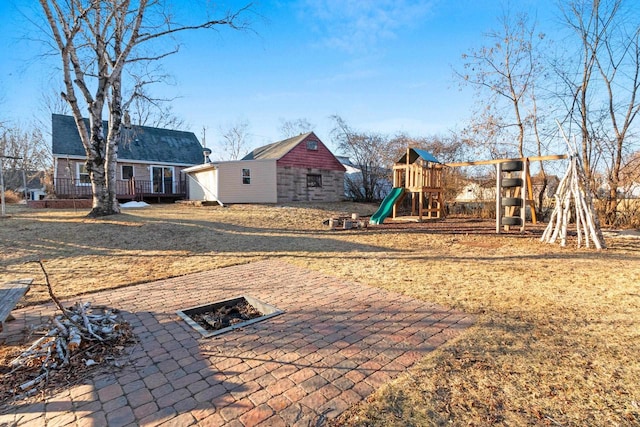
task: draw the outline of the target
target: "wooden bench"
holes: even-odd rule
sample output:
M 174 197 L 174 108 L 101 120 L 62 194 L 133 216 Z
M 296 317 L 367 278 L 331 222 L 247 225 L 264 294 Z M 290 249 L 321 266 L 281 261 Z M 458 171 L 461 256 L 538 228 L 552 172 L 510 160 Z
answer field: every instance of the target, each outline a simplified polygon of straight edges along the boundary
M 18 302 L 26 293 L 29 289 L 33 279 L 22 279 L 19 280 L 0 285 L 0 332 L 3 330 L 4 322 L 8 320 L 13 320 L 13 316 L 10 314 Z

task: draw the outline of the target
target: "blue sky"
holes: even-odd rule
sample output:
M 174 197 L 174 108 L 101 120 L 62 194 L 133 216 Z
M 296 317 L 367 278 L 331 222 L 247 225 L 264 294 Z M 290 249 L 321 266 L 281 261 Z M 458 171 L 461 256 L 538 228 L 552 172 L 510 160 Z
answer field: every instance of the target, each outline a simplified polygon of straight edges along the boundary
M 339 114 L 355 129 L 392 134 L 402 131 L 415 136 L 442 134 L 464 127 L 474 108 L 473 90 L 467 87 L 461 90 L 452 70 L 461 67 L 461 54 L 481 45 L 483 34 L 495 27 L 505 2 L 497 0 L 319 0 L 275 1 L 254 1 L 251 31 L 238 32 L 222 28 L 217 32 L 197 32 L 181 37 L 182 48 L 179 53 L 163 62 L 164 69 L 173 76 L 174 85 L 156 85 L 151 93 L 177 98 L 173 103 L 173 110 L 200 139 L 203 126 L 207 127 L 207 143 L 214 146 L 220 139 L 220 128 L 241 120 L 249 121 L 253 147 L 281 139 L 279 128 L 281 120 L 305 119 L 314 124 L 317 135 L 330 146 L 331 115 Z M 46 59 L 40 56 L 43 46 L 32 39 L 40 34 L 25 18 L 38 10 L 33 0 L 3 0 L 0 6 L 0 119 L 27 123 L 36 115 L 43 116 L 41 93 L 49 91 L 56 74 L 57 58 Z M 511 7 L 537 13 L 540 28 L 553 27 L 553 0 L 518 0 Z M 175 8 L 187 19 L 194 18 L 190 1 L 174 1 Z M 242 6 L 244 1 L 215 2 L 230 7 Z

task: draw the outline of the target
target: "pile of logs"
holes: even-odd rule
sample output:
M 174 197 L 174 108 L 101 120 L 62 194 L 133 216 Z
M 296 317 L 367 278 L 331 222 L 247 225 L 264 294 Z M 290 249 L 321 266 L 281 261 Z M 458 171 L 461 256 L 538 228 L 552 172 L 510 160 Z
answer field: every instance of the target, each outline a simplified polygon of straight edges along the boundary
M 130 326 L 115 309 L 108 309 L 104 307 L 92 307 L 90 303 L 78 303 L 66 309 L 54 294 L 42 261 L 38 261 L 43 271 L 50 296 L 60 312 L 53 316 L 48 324 L 42 326 L 47 332 L 33 343 L 18 356 L 8 363 L 8 369 L 0 377 L 0 401 L 11 397 L 18 399 L 33 395 L 47 386 L 56 388 L 56 381 L 66 383 L 70 380 L 78 377 L 92 366 L 111 359 L 115 359 L 127 345 L 134 342 L 133 332 Z
M 368 225 L 368 219 L 361 219 L 358 213 L 353 213 L 350 217 L 344 216 L 338 217 L 334 217 L 324 220 L 323 224 L 330 227 L 333 230 L 341 229 L 345 230 L 356 229 L 366 229 Z
M 541 238 L 541 242 L 554 243 L 559 237 L 561 246 L 566 246 L 568 226 L 573 214 L 576 223 L 577 239 L 577 248 L 581 247 L 584 239 L 585 246 L 589 249 L 591 241 L 598 250 L 606 247 L 597 214 L 594 207 L 590 188 L 581 161 L 576 151 L 559 127 L 571 151 L 569 168 L 559 184 L 555 194 L 555 206 L 548 224 Z
M 35 341 L 31 346 L 10 362 L 9 366 L 12 370 L 10 374 L 15 374 L 22 369 L 30 372 L 29 380 L 17 385 L 14 389 L 9 391 L 14 395 L 29 395 L 35 393 L 38 389 L 38 385 L 46 383 L 53 371 L 80 364 L 90 366 L 99 363 L 93 355 L 104 356 L 98 346 L 113 347 L 119 344 L 124 344 L 130 340 L 131 332 L 129 325 L 123 321 L 116 311 L 99 307 L 94 310 L 88 302 L 83 304 L 78 302 L 73 307 L 64 309 L 62 314 L 57 315 L 51 319 L 51 327 L 47 333 Z

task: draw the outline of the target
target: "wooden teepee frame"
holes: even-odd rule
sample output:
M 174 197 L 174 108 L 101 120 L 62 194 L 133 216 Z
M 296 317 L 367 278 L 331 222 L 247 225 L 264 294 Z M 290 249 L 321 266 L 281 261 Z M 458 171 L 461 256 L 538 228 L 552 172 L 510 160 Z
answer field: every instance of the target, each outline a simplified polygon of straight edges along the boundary
M 559 236 L 561 246 L 566 246 L 567 230 L 571 215 L 571 207 L 574 206 L 577 235 L 577 247 L 581 247 L 583 239 L 586 247 L 589 248 L 591 240 L 597 249 L 606 248 L 598 217 L 594 208 L 592 196 L 588 181 L 582 164 L 576 150 L 572 146 L 559 125 L 562 134 L 570 150 L 568 170 L 559 184 L 555 194 L 555 206 L 548 224 L 540 241 L 548 243 L 555 243 Z

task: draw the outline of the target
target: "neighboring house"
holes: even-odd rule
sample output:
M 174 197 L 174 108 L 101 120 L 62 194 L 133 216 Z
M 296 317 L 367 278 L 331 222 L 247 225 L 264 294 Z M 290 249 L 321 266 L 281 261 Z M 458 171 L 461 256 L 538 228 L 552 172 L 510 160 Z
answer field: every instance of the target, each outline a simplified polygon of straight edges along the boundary
M 116 175 L 116 190 L 118 199 L 131 200 L 175 200 L 187 197 L 186 176 L 181 173 L 184 168 L 203 162 L 203 148 L 194 133 L 142 126 L 132 126 L 128 128 L 123 128 L 119 144 Z M 85 167 L 86 155 L 73 117 L 64 115 L 52 114 L 52 148 L 54 163 L 54 187 L 57 198 L 76 198 L 91 197 L 91 189 L 89 177 Z M 105 121 L 104 128 L 106 133 L 107 125 Z
M 560 182 L 560 180 L 557 176 L 553 175 L 549 175 L 547 178 L 547 183 L 546 187 L 544 191 L 543 202 L 553 198 Z M 532 186 L 532 190 L 537 204 L 538 200 L 538 196 L 543 188 L 543 181 L 541 175 L 535 175 L 531 177 Z
M 345 198 L 352 200 L 357 200 L 361 198 L 364 193 L 364 187 L 362 183 L 363 179 L 361 169 L 354 165 L 350 158 L 345 156 L 336 156 L 336 157 L 346 169 L 345 176 Z M 376 184 L 374 198 L 377 200 L 382 200 L 387 196 L 393 187 L 392 181 L 388 178 L 379 178 Z M 391 175 L 390 170 L 380 170 L 381 175 Z
M 470 179 L 465 182 L 462 188 L 448 207 L 450 213 L 459 214 L 468 214 L 480 210 L 488 209 L 489 210 L 494 209 L 496 198 L 496 182 L 494 177 L 485 177 L 484 178 Z M 552 175 L 547 177 L 547 184 L 543 199 L 543 206 L 548 206 L 549 199 L 552 199 L 559 183 L 558 177 Z M 538 196 L 543 186 L 541 177 L 538 175 L 531 177 L 533 198 L 539 212 Z
M 639 199 L 640 197 L 640 182 L 636 182 L 634 181 L 627 186 L 619 189 L 618 191 L 626 198 L 633 199 Z
M 496 184 L 495 179 L 489 178 L 475 181 L 468 181 L 456 196 L 454 201 L 458 203 L 481 203 L 491 201 L 495 201 L 496 195 Z
M 46 174 L 44 171 L 26 171 L 10 170 L 4 172 L 4 180 L 5 188 L 26 196 L 26 200 L 40 200 L 45 198 L 46 192 L 45 178 Z
M 277 203 L 297 201 L 315 201 L 326 202 L 344 200 L 344 178 L 345 168 L 314 133 L 310 132 L 255 149 L 240 161 L 216 162 L 195 166 L 185 170 L 189 176 L 189 191 L 191 200 L 216 201 L 220 203 Z

